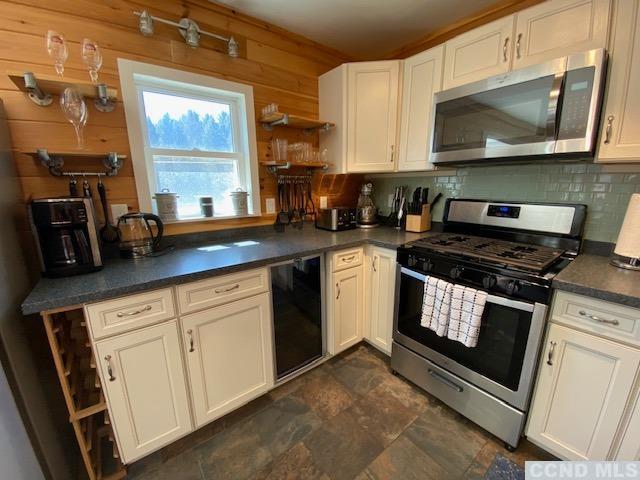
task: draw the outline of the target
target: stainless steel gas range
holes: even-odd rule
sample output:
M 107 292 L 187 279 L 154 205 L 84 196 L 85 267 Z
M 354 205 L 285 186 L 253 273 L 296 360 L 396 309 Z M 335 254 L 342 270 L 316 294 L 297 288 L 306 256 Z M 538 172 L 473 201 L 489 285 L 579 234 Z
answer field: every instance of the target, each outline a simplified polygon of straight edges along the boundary
M 516 448 L 524 427 L 545 324 L 553 277 L 575 257 L 580 249 L 586 212 L 585 205 L 496 202 L 466 199 L 448 199 L 445 208 L 443 233 L 429 236 L 402 246 L 398 250 L 395 314 L 391 365 L 393 370 L 429 392 L 471 420 L 503 440 L 509 448 Z M 426 279 L 430 276 L 487 292 L 477 346 L 470 348 L 460 343 L 438 335 L 420 324 Z

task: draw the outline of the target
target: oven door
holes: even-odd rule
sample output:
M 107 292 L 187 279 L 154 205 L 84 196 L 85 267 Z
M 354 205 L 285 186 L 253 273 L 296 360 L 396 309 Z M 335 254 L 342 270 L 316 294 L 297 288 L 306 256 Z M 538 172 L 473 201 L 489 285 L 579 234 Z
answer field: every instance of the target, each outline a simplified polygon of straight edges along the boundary
M 434 332 L 420 325 L 426 275 L 398 265 L 393 338 L 396 342 L 427 358 L 443 368 L 523 411 L 527 409 L 547 309 L 546 305 L 529 303 L 489 294 L 485 306 L 477 347 L 469 348 L 458 342 L 437 336 Z

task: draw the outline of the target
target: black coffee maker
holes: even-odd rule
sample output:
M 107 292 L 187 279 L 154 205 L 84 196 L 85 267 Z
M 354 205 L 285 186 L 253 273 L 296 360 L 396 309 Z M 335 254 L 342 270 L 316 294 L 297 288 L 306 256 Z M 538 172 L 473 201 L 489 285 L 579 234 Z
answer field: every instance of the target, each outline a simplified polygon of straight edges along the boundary
M 38 251 L 43 275 L 50 277 L 59 277 L 68 276 L 100 270 L 102 266 L 102 258 L 98 238 L 93 206 L 90 198 L 70 198 L 54 198 L 33 200 L 29 206 L 31 225 Z

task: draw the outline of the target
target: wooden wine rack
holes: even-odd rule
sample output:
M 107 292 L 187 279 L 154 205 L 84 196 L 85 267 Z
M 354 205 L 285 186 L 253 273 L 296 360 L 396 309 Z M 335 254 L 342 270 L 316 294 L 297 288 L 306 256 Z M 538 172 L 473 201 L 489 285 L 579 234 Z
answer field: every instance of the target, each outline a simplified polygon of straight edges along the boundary
M 69 310 L 44 312 L 42 315 L 58 378 L 69 413 L 69 420 L 73 427 L 83 462 L 90 480 L 116 480 L 125 477 L 127 472 L 126 467 L 120 460 L 120 456 L 108 412 L 88 334 L 82 308 L 78 307 Z

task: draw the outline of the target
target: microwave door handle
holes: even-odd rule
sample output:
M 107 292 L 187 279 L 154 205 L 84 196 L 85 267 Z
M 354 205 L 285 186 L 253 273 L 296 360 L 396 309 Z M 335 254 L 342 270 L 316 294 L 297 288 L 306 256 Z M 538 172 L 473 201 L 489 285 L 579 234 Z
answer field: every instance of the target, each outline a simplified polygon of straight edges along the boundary
M 555 141 L 557 138 L 559 123 L 559 117 L 561 106 L 562 87 L 564 82 L 565 72 L 554 74 L 554 77 L 549 95 L 549 99 L 547 111 L 547 121 L 546 125 L 547 137 L 548 140 Z

